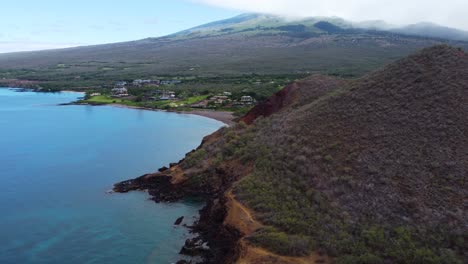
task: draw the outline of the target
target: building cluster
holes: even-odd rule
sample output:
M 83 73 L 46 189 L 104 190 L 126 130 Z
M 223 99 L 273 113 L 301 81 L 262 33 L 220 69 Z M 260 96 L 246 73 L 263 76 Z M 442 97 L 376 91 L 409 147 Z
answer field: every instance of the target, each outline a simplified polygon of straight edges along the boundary
M 191 105 L 191 107 L 200 108 L 209 108 L 222 106 L 225 107 L 254 105 L 257 101 L 252 96 L 246 95 L 234 99 L 231 92 L 223 92 Z M 111 97 L 117 98 L 128 97 L 129 93 L 127 87 L 133 88 L 152 85 L 158 87 L 164 85 L 173 85 L 180 84 L 181 80 L 166 80 L 136 79 L 129 83 L 125 81 L 120 81 L 115 83 L 115 87 L 111 91 Z M 144 101 L 151 100 L 155 101 L 164 100 L 177 100 L 176 92 L 163 89 L 159 90 L 155 90 L 151 89 L 150 91 L 146 91 L 142 98 Z M 99 95 L 98 93 L 90 95 L 93 96 Z
M 217 105 L 220 105 L 225 104 L 231 102 L 231 100 L 228 96 L 222 95 L 215 95 L 217 96 L 213 96 L 208 100 L 210 101 Z
M 174 91 L 168 91 L 162 90 L 164 91 L 158 90 L 154 93 L 155 96 L 150 98 L 153 100 L 173 100 L 177 99 L 176 95 Z
M 160 84 L 160 80 L 142 79 L 135 79 L 137 80 L 133 80 L 132 85 L 135 86 L 144 86 L 148 85 L 159 86 Z
M 224 93 L 212 96 L 205 100 L 192 104 L 191 107 L 198 108 L 206 108 L 220 106 L 243 106 L 252 105 L 256 103 L 256 100 L 251 96 L 243 96 L 239 99 L 238 100 L 232 99 L 232 94 L 229 92 L 222 92 Z
M 182 81 L 180 80 L 161 80 L 143 79 L 135 79 L 131 84 L 136 87 L 145 86 L 153 86 L 170 85 L 174 85 L 182 83 Z
M 116 87 L 111 90 L 112 96 L 113 97 L 125 97 L 129 96 L 127 88 L 123 87 Z
M 236 102 L 237 104 L 244 105 L 251 105 L 256 103 L 256 100 L 251 96 L 242 96 L 240 100 Z
M 127 86 L 134 87 L 151 86 L 155 86 L 157 87 L 165 85 L 174 85 L 179 84 L 183 81 L 177 80 L 163 80 L 141 79 L 136 79 L 129 83 L 125 81 L 120 81 L 116 82 L 114 87 L 111 91 L 112 97 L 124 97 L 129 96 Z M 153 96 L 149 99 L 156 100 L 171 100 L 176 98 L 175 92 L 171 91 L 164 91 L 158 90 L 153 92 Z

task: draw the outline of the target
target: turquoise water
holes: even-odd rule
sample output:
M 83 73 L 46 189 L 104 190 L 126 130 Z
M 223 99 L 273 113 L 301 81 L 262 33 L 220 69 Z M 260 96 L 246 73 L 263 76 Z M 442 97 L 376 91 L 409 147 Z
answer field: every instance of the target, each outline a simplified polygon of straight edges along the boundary
M 177 254 L 189 233 L 184 227 L 173 227 L 174 221 L 181 216 L 186 216 L 185 224 L 194 219 L 203 204 L 191 200 L 174 204 L 157 204 L 148 200 L 145 192 L 134 192 L 127 194 L 107 194 L 113 183 L 138 176 L 180 159 L 186 152 L 200 145 L 202 137 L 218 129 L 223 123 L 198 116 L 120 108 L 108 106 L 59 106 L 55 104 L 73 101 L 82 94 L 70 93 L 59 93 L 51 94 L 27 92 L 18 92 L 1 88 L 0 96 L 0 263 L 173 263 L 181 257 Z

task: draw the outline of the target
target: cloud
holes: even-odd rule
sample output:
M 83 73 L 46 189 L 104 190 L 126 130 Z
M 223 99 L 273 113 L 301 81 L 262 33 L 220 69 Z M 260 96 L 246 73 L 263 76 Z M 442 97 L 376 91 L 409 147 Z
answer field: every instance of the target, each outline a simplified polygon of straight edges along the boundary
M 467 17 L 468 4 L 468 0 L 444 0 L 446 1 L 434 0 L 192 0 L 196 2 L 215 6 L 225 8 L 238 10 L 246 12 L 257 12 L 281 15 L 292 17 L 327 16 L 336 16 L 354 21 L 377 20 L 384 20 L 389 23 L 401 25 L 415 23 L 425 21 L 468 30 L 468 15 Z

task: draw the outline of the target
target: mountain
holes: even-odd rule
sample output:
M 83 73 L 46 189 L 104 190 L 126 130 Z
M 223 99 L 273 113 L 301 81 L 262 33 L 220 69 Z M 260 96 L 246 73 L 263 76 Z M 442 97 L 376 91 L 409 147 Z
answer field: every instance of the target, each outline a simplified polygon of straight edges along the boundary
M 304 33 L 308 33 L 313 36 L 316 33 L 326 33 L 327 31 L 315 26 L 318 22 L 327 22 L 337 26 L 337 27 L 350 28 L 352 27 L 350 23 L 340 18 L 314 17 L 303 19 L 288 19 L 280 16 L 254 13 L 249 13 L 247 14 L 243 14 L 233 18 L 214 22 L 199 26 L 177 33 L 171 36 L 178 36 L 187 37 L 185 36 L 198 37 L 220 35 L 236 33 L 274 33 L 296 32 Z
M 227 33 L 256 32 L 285 33 L 282 31 L 289 31 L 307 33 L 311 35 L 315 33 L 361 33 L 366 30 L 371 30 L 398 33 L 407 35 L 451 40 L 468 41 L 468 32 L 453 28 L 441 26 L 433 23 L 423 22 L 402 27 L 395 27 L 383 21 L 377 20 L 358 22 L 347 21 L 343 19 L 335 17 L 312 17 L 300 19 L 290 19 L 273 15 L 250 13 L 240 15 L 236 17 L 210 23 L 196 27 L 177 33 L 171 36 L 205 36 L 222 35 Z M 335 30 L 330 31 L 319 26 L 324 23 L 328 23 L 328 25 L 333 25 Z
M 388 30 L 397 33 L 419 36 L 432 37 L 444 39 L 460 40 L 464 41 L 468 41 L 468 31 L 464 31 L 452 28 L 442 26 L 426 22 L 414 24 L 399 28 L 395 28 Z
M 237 17 L 204 25 L 164 37 L 146 39 L 128 42 L 46 51 L 0 54 L 0 78 L 60 82 L 60 84 L 84 86 L 91 82 L 98 82 L 166 75 L 189 76 L 214 76 L 254 74 L 298 74 L 321 73 L 349 76 L 358 76 L 391 62 L 421 48 L 439 44 L 447 44 L 467 48 L 468 43 L 441 39 L 406 35 L 383 31 L 356 28 L 344 20 L 337 18 L 311 18 L 300 20 L 288 20 L 276 16 L 257 14 L 246 14 Z
M 202 195 L 209 200 L 195 229 L 201 233 L 201 238 L 187 241 L 183 252 L 201 252 L 208 263 L 463 263 L 468 260 L 465 238 L 468 224 L 467 212 L 464 207 L 468 196 L 467 180 L 468 162 L 468 74 L 468 55 L 463 50 L 446 46 L 435 46 L 423 50 L 355 80 L 347 80 L 315 75 L 287 86 L 268 100 L 251 110 L 237 126 L 223 129 L 205 138 L 201 146 L 176 165 L 157 173 L 116 184 L 115 190 L 122 192 L 147 188 L 155 201 L 173 201 L 185 196 Z

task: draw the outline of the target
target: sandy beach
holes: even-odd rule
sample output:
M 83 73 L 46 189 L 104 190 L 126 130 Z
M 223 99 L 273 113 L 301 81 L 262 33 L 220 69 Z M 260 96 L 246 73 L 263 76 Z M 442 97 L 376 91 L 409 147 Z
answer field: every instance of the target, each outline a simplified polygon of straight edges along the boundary
M 203 110 L 182 111 L 172 110 L 164 110 L 149 108 L 134 106 L 130 106 L 118 104 L 107 104 L 109 105 L 117 107 L 136 109 L 148 110 L 153 111 L 163 111 L 182 114 L 188 114 L 197 115 L 217 120 L 221 122 L 222 122 L 228 126 L 230 126 L 236 123 L 235 120 L 234 122 L 235 117 L 232 112 L 223 111 Z
M 205 110 L 195 110 L 191 111 L 176 111 L 177 113 L 186 114 L 190 114 L 202 116 L 220 121 L 224 123 L 229 126 L 235 124 L 235 120 L 234 122 L 235 117 L 232 112 L 221 111 Z

